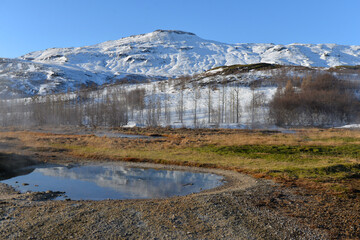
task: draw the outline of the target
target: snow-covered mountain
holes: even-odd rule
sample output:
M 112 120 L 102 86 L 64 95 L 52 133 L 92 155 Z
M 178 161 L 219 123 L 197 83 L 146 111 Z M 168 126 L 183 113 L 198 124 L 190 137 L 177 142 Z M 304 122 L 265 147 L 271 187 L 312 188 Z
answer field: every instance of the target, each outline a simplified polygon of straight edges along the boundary
M 360 65 L 360 46 L 348 46 L 332 44 L 294 44 L 286 45 L 245 43 L 241 44 L 229 44 L 206 40 L 188 32 L 168 30 L 157 30 L 150 33 L 132 36 L 113 41 L 109 41 L 91 46 L 72 48 L 55 48 L 29 53 L 17 59 L 0 59 L 0 84 L 3 90 L 0 94 L 5 95 L 13 94 L 15 89 L 19 95 L 47 94 L 46 93 L 77 89 L 83 84 L 87 85 L 92 84 L 100 85 L 106 83 L 121 81 L 125 79 L 130 81 L 135 80 L 140 81 L 200 73 L 218 66 L 241 64 L 250 64 L 258 62 L 319 67 L 330 67 L 340 65 Z
M 198 73 L 217 66 L 240 64 L 249 64 L 262 62 L 308 66 L 329 67 L 340 65 L 360 65 L 360 46 L 347 46 L 332 44 L 294 44 L 286 45 L 264 44 L 227 44 L 203 39 L 192 33 L 180 31 L 172 31 L 158 30 L 151 33 L 133 36 L 114 41 L 110 41 L 91 46 L 75 48 L 56 48 L 30 53 L 21 57 L 21 59 L 44 63 L 76 67 L 94 72 L 128 73 L 158 76 L 175 76 Z

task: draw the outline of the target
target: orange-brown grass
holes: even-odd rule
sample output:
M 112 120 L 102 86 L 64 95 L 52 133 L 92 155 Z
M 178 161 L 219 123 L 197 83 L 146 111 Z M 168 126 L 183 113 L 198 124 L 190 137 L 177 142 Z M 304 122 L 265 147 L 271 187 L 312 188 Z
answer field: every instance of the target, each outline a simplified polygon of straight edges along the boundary
M 339 146 L 350 146 L 355 149 L 360 142 L 360 131 L 337 129 L 299 129 L 295 134 L 286 134 L 278 132 L 238 130 L 215 130 L 163 129 L 132 129 L 126 133 L 151 134 L 160 134 L 166 137 L 155 139 L 134 139 L 99 137 L 92 135 L 70 135 L 32 132 L 26 131 L 0 132 L 0 140 L 15 139 L 33 151 L 52 152 L 59 152 L 77 157 L 104 160 L 141 161 L 158 163 L 220 168 L 246 172 L 258 176 L 289 180 L 290 179 L 302 182 L 322 183 L 333 188 L 338 188 L 339 184 L 347 189 L 360 188 L 357 166 L 360 162 L 356 154 L 345 155 L 320 155 L 310 152 L 301 152 L 294 155 L 287 155 L 281 152 L 277 153 L 261 152 L 261 146 L 323 146 L 327 149 Z M 245 146 L 247 150 L 254 150 L 255 154 L 228 152 L 221 147 Z

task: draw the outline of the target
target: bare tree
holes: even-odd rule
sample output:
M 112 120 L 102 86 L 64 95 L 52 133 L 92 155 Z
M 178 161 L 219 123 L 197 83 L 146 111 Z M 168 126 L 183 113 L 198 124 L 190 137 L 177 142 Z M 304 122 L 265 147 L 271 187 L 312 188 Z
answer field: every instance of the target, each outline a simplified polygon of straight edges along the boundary
M 165 94 L 164 104 L 164 108 L 165 124 L 168 126 L 172 125 L 171 124 L 171 117 L 170 100 L 170 96 L 167 94 Z
M 179 101 L 177 105 L 177 109 L 178 119 L 183 125 L 184 111 L 185 113 L 184 98 L 184 93 L 186 86 L 187 78 L 180 78 L 178 79 L 179 83 Z
M 237 87 L 236 86 L 234 90 L 235 92 L 235 103 L 236 117 L 236 121 L 234 122 L 239 123 L 240 121 L 241 111 L 240 98 L 239 93 L 240 95 L 240 89 Z
M 194 81 L 192 85 L 193 91 L 192 97 L 193 103 L 193 123 L 195 128 L 197 127 L 198 123 L 197 115 L 198 111 L 198 101 L 201 97 L 201 95 L 199 87 L 197 83 L 195 82 Z
M 211 121 L 212 104 L 212 89 L 210 84 L 208 84 L 207 95 L 207 113 L 208 123 L 212 122 Z
M 261 122 L 261 115 L 264 116 L 264 112 L 260 111 L 264 109 L 264 106 L 266 102 L 266 97 L 264 93 L 259 91 L 257 91 L 257 84 L 253 84 L 251 87 L 251 92 L 252 92 L 251 96 L 251 100 L 249 104 L 248 109 L 250 116 L 250 125 L 252 128 L 256 128 Z

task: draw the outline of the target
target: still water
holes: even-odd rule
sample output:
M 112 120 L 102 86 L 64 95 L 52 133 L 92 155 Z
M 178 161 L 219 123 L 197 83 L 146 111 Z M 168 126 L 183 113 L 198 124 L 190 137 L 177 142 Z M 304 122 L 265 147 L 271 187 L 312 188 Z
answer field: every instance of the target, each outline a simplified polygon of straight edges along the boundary
M 95 164 L 93 165 L 63 166 L 55 165 L 43 165 L 35 166 L 32 172 L 28 174 L 1 181 L 14 187 L 22 192 L 32 191 L 36 192 L 52 190 L 66 193 L 56 199 L 89 200 L 122 199 L 164 198 L 174 196 L 181 196 L 208 189 L 214 188 L 223 184 L 223 177 L 221 176 L 209 173 L 199 173 L 180 171 L 161 170 L 146 168 L 131 168 L 116 164 L 99 165 Z
M 94 135 L 101 137 L 105 136 L 111 138 L 122 138 L 139 139 L 149 139 L 156 138 L 158 137 L 154 137 L 143 135 L 139 135 L 127 134 L 112 132 L 107 132 L 103 131 L 101 132 L 95 132 Z

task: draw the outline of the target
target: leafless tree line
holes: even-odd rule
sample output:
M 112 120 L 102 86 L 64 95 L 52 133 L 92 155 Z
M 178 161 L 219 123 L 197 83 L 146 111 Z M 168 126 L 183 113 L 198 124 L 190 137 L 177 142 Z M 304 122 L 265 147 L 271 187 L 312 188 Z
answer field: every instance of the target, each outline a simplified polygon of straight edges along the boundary
M 118 127 L 126 125 L 129 121 L 145 126 L 169 126 L 173 125 L 201 127 L 218 127 L 224 124 L 246 124 L 254 128 L 268 124 L 275 124 L 279 126 L 330 126 L 352 122 L 359 116 L 360 109 L 359 100 L 354 93 L 355 85 L 348 81 L 342 81 L 329 74 L 320 74 L 318 75 L 306 75 L 302 78 L 294 77 L 284 85 L 280 84 L 284 79 L 279 80 L 278 90 L 272 100 L 266 98 L 265 92 L 260 90 L 261 82 L 254 82 L 247 86 L 250 91 L 250 99 L 244 102 L 243 92 L 244 86 L 236 82 L 222 82 L 214 84 L 200 84 L 191 77 L 187 76 L 155 84 L 151 90 L 140 88 L 129 90 L 121 86 L 98 90 L 91 90 L 87 89 L 67 94 L 40 96 L 26 99 L 0 100 L 0 126 L 23 126 L 66 125 L 95 127 L 99 126 Z
M 222 124 L 239 124 L 245 120 L 243 118 L 246 114 L 248 119 L 247 121 L 251 126 L 255 126 L 265 122 L 265 115 L 266 104 L 268 101 L 264 93 L 258 90 L 258 85 L 254 84 L 250 87 L 252 92 L 252 98 L 248 104 L 243 102 L 244 98 L 240 90 L 243 86 L 242 84 L 234 82 L 222 82 L 219 84 L 209 84 L 205 85 L 198 82 L 187 76 L 176 79 L 175 86 L 177 86 L 178 98 L 179 100 L 176 106 L 177 122 L 184 123 L 185 115 L 191 116 L 192 125 L 195 127 L 210 126 L 218 127 Z M 187 110 L 184 104 L 184 93 L 187 89 L 191 92 L 190 98 L 191 104 L 191 109 Z M 199 101 L 203 101 L 203 105 L 205 108 L 199 110 Z M 198 116 L 206 116 L 201 119 Z M 200 91 L 202 87 L 204 91 Z
M 196 81 L 192 82 L 190 77 L 183 77 L 167 83 L 154 84 L 152 90 L 146 90 L 142 88 L 137 88 L 133 90 L 128 90 L 124 87 L 110 88 L 103 90 L 83 90 L 66 94 L 40 96 L 24 99 L 0 100 L 0 126 L 21 126 L 66 125 L 95 127 L 99 126 L 116 127 L 127 125 L 130 121 L 145 126 L 169 126 L 173 125 L 201 127 L 210 126 L 219 126 L 223 124 L 240 124 L 245 111 L 249 112 L 250 123 L 254 125 L 260 118 L 260 109 L 265 107 L 266 99 L 254 87 L 252 91 L 252 98 L 248 106 L 241 101 L 240 85 L 225 83 L 217 85 L 200 86 Z M 165 92 L 171 87 L 175 88 L 173 92 Z
M 4 100 L 0 101 L 0 124 L 3 126 L 31 126 L 54 125 L 72 125 L 79 126 L 83 125 L 90 126 L 105 126 L 118 127 L 127 124 L 129 117 L 134 117 L 134 112 L 138 112 L 139 109 L 144 109 L 144 101 L 145 93 L 144 89 L 137 89 L 130 91 L 125 90 L 121 89 L 114 89 L 106 94 L 100 91 L 95 91 L 83 90 L 70 94 L 66 94 L 39 96 L 27 99 L 9 100 Z

